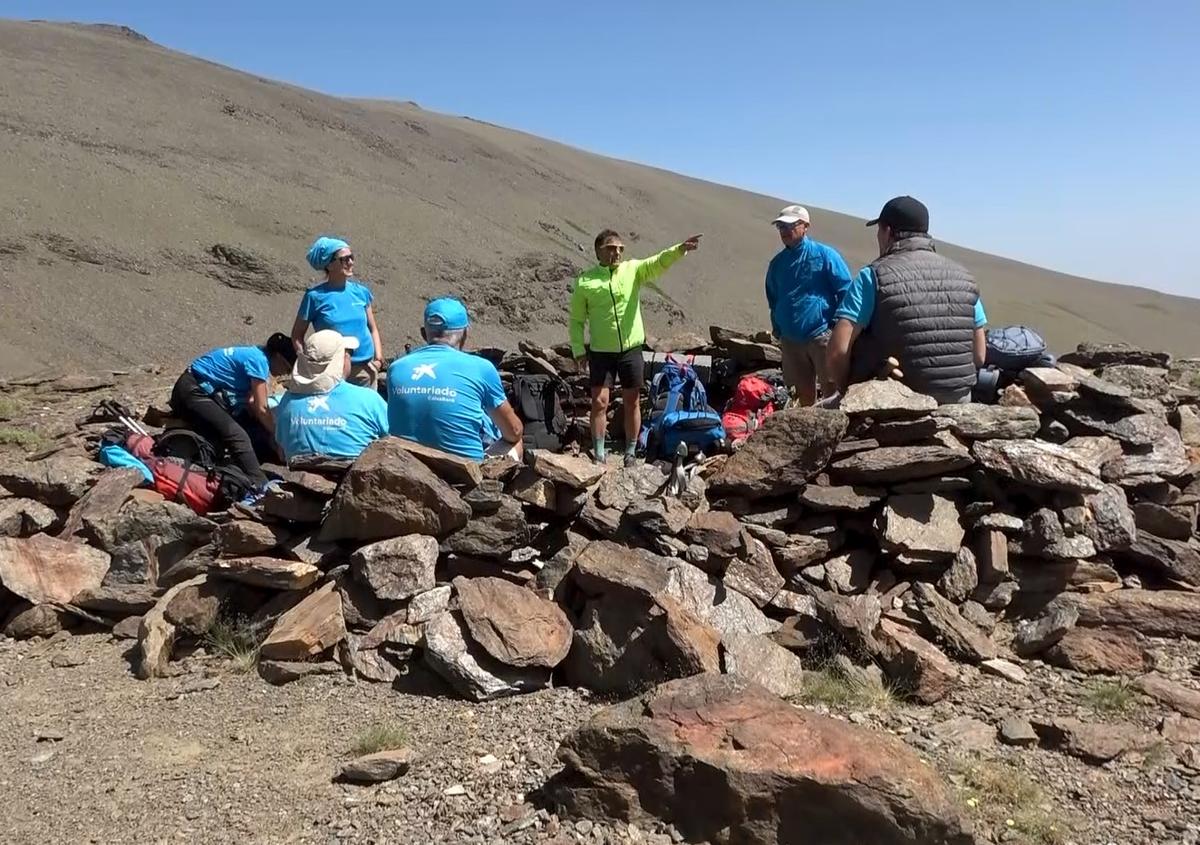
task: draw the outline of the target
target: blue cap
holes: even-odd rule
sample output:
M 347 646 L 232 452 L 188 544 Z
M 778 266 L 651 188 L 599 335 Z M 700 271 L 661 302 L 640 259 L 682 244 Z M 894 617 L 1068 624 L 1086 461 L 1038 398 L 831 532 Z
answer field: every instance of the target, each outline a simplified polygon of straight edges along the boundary
M 434 299 L 427 304 L 424 313 L 424 322 L 427 327 L 442 330 L 456 331 L 468 328 L 469 324 L 469 318 L 465 306 L 457 299 L 449 297 Z

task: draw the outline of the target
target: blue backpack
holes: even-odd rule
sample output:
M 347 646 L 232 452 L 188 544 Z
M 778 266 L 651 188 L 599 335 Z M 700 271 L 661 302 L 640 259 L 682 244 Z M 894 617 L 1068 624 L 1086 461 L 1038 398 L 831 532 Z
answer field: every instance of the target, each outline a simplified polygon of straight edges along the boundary
M 686 444 L 689 452 L 704 451 L 722 444 L 726 435 L 720 416 L 708 403 L 706 391 L 695 370 L 685 361 L 672 360 L 655 375 L 650 384 L 649 398 L 652 409 L 648 421 L 643 425 L 639 438 L 648 460 L 673 458 L 680 443 Z

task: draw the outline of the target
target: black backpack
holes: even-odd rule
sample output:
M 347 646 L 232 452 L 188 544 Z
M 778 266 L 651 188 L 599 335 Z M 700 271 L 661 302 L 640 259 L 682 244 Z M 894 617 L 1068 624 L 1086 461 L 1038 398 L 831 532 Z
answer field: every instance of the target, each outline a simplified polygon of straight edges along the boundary
M 154 438 L 153 453 L 163 457 L 177 458 L 187 463 L 196 464 L 209 469 L 216 468 L 218 460 L 218 449 L 211 441 L 194 431 L 180 428 L 165 430 Z
M 524 445 L 526 449 L 545 449 L 558 452 L 562 447 L 562 435 L 567 431 L 568 421 L 562 405 L 562 399 L 570 395 L 565 382 L 548 375 L 538 374 L 528 375 L 514 375 L 511 400 L 515 411 L 524 424 Z

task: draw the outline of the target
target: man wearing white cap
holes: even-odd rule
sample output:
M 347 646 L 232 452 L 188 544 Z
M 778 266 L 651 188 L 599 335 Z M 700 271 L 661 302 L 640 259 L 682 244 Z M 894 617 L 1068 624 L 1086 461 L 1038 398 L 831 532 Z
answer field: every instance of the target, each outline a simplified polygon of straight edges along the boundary
M 288 463 L 302 455 L 354 460 L 373 441 L 388 435 L 387 403 L 377 391 L 345 381 L 352 367 L 351 353 L 360 344 L 356 338 L 342 335 L 335 330 L 321 330 L 309 335 L 295 364 L 284 395 L 275 410 L 276 438 Z
M 768 264 L 765 287 L 773 333 L 780 340 L 784 380 L 796 393 L 801 405 L 813 405 L 816 399 L 818 387 L 827 387 L 826 353 L 833 318 L 843 293 L 852 283 L 850 271 L 842 256 L 832 247 L 807 237 L 810 221 L 808 210 L 798 205 L 785 206 L 773 221 L 784 247 Z

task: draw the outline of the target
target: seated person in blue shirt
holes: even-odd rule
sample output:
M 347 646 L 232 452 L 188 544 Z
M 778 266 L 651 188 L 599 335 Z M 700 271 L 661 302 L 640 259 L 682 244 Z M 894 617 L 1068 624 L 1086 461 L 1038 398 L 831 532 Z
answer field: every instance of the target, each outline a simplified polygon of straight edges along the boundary
M 427 343 L 390 364 L 387 378 L 389 431 L 394 435 L 479 462 L 488 454 L 521 453 L 523 425 L 507 399 L 496 367 L 484 358 L 463 352 L 469 321 L 466 308 L 455 298 L 442 298 L 431 301 L 425 309 L 422 336 Z
M 352 353 L 358 346 L 358 340 L 331 330 L 316 331 L 306 339 L 287 385 L 287 390 L 275 409 L 276 438 L 288 463 L 300 457 L 309 456 L 352 460 L 358 457 L 372 441 L 388 435 L 387 404 L 376 390 L 354 384 L 346 380 L 352 368 Z
M 226 459 L 239 468 L 258 486 L 265 484 L 267 479 L 256 456 L 252 438 L 245 426 L 250 424 L 260 426 L 274 449 L 273 435 L 274 423 L 268 403 L 267 382 L 272 375 L 281 376 L 289 373 L 296 357 L 290 337 L 281 333 L 274 333 L 264 346 L 233 346 L 216 349 L 194 360 L 174 384 L 170 402 L 172 413 L 183 420 L 187 426 L 225 450 Z
M 844 390 L 848 384 L 876 378 L 887 369 L 889 357 L 898 360 L 903 382 L 914 391 L 934 397 L 941 405 L 968 402 L 986 354 L 985 314 L 977 285 L 967 269 L 937 252 L 929 232 L 929 211 L 914 197 L 904 196 L 887 201 L 878 218 L 866 224 L 876 227 L 880 257 L 862 270 L 846 290 L 835 313 L 836 322 L 828 348 L 828 368 L 833 392 Z

